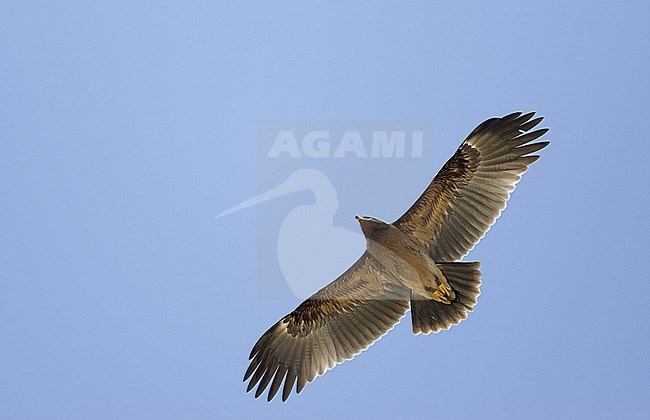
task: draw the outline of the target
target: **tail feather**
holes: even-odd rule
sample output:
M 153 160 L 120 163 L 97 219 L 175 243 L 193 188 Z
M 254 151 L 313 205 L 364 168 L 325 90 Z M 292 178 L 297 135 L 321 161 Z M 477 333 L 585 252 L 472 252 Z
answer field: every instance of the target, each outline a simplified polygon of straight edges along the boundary
M 456 325 L 468 317 L 468 312 L 472 312 L 480 293 L 481 275 L 479 262 L 455 262 L 451 263 L 441 263 L 437 264 L 445 276 L 449 284 L 455 293 L 456 297 L 450 304 L 443 303 L 423 297 L 416 293 L 411 291 L 411 311 L 412 325 L 414 334 L 428 334 L 432 332 L 436 333 L 443 329 L 448 330 L 452 325 Z

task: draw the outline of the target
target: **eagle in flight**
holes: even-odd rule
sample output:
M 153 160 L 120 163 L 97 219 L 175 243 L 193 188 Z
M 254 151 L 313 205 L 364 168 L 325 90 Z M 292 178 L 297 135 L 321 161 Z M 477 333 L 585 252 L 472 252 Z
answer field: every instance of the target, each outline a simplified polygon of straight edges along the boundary
M 547 129 L 532 130 L 543 118 L 518 112 L 499 118 L 491 118 L 476 127 L 442 168 L 415 203 L 396 221 L 390 224 L 374 218 L 356 216 L 366 240 L 366 251 L 352 266 L 332 282 L 318 291 L 266 331 L 253 347 L 244 380 L 250 379 L 246 392 L 257 386 L 255 397 L 259 397 L 269 385 L 268 402 L 282 389 L 282 400 L 286 401 L 296 383 L 296 392 L 300 393 L 306 385 L 338 364 L 351 359 L 386 334 L 410 309 L 413 333 L 424 334 L 446 330 L 465 319 L 476 304 L 481 285 L 479 263 L 460 261 L 486 233 L 506 207 L 506 202 L 522 175 L 540 156 L 532 154 L 546 147 L 550 142 L 530 143 L 547 133 Z

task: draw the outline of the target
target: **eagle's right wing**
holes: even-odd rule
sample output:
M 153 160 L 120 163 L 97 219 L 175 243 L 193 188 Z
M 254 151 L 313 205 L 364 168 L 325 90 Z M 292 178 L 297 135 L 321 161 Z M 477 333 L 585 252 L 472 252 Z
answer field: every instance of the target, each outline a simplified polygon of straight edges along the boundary
M 283 401 L 287 399 L 296 381 L 298 394 L 310 382 L 338 364 L 351 359 L 387 333 L 405 314 L 409 307 L 409 290 L 400 285 L 385 278 L 378 262 L 367 251 L 346 272 L 302 303 L 295 310 L 272 326 L 256 343 L 250 355 L 250 365 L 244 376 L 244 381 L 251 378 L 246 391 L 249 391 L 259 383 L 255 394 L 257 398 L 271 384 L 268 396 L 269 401 L 275 396 L 284 380 L 282 397 Z

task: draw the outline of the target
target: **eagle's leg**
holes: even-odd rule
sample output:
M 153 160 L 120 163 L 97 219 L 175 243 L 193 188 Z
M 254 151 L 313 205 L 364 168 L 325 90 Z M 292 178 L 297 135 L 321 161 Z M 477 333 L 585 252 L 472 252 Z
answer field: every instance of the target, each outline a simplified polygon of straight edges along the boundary
M 436 265 L 432 269 L 430 274 L 422 279 L 424 284 L 424 293 L 417 290 L 415 290 L 423 296 L 441 303 L 450 304 L 455 298 L 455 294 L 441 270 Z

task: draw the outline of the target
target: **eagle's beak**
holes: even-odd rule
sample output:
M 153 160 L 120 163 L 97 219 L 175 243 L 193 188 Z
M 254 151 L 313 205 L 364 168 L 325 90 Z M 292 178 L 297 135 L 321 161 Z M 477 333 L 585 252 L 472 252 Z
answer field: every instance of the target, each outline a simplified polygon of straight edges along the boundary
M 356 220 L 360 220 L 360 216 L 356 215 L 354 216 Z

